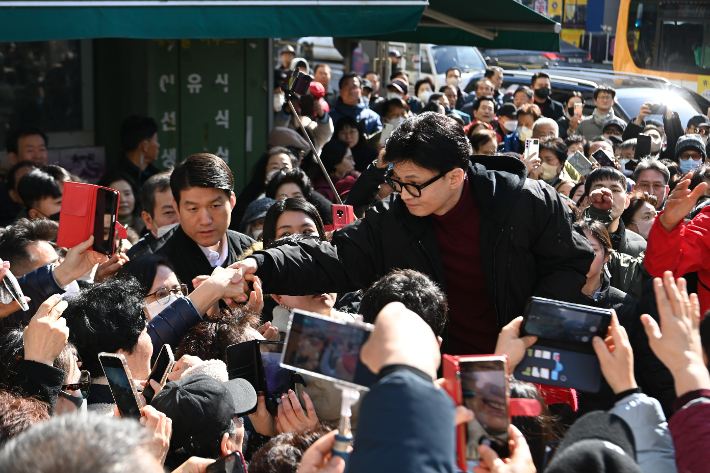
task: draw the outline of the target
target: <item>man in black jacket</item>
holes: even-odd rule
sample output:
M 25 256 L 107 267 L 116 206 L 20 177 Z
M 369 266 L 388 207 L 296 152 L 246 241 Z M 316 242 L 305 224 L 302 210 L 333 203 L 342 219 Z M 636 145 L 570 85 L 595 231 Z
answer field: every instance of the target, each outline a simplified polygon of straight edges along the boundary
M 584 283 L 593 258 L 593 252 L 585 236 L 572 226 L 569 208 L 550 186 L 526 179 L 526 166 L 515 158 L 475 156 L 470 164 L 471 147 L 463 131 L 454 121 L 436 113 L 425 113 L 405 121 L 388 140 L 384 161 L 392 164 L 387 179 L 399 194 L 390 205 L 380 202 L 360 220 L 336 232 L 330 243 L 302 242 L 257 253 L 240 264 L 245 273 L 256 273 L 264 283 L 265 293 L 316 294 L 327 292 L 346 292 L 366 287 L 395 268 L 416 270 L 428 275 L 444 289 L 448 297 L 450 313 L 447 354 L 492 353 L 500 328 L 523 313 L 527 300 L 533 295 L 568 301 L 575 300 Z

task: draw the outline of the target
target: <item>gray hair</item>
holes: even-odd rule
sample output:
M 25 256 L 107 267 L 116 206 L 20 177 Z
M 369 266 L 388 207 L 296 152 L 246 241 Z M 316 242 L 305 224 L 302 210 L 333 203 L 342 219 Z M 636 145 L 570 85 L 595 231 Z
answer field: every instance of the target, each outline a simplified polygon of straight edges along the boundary
M 536 130 L 543 125 L 552 125 L 556 131 L 556 137 L 559 137 L 559 127 L 558 123 L 550 118 L 546 117 L 540 117 L 533 125 L 533 137 L 535 137 Z
M 667 186 L 670 179 L 670 172 L 666 166 L 662 162 L 655 158 L 645 158 L 640 161 L 635 170 L 632 176 L 632 180 L 637 183 L 641 173 L 642 172 L 648 170 L 654 170 L 660 172 L 663 176 Z
M 15 473 L 129 473 L 139 471 L 145 473 L 162 473 L 162 469 L 157 461 L 143 447 L 147 439 L 145 430 L 138 422 L 88 414 L 88 416 L 65 415 L 56 417 L 49 421 L 35 425 L 23 433 L 10 440 L 0 452 L 0 471 L 11 471 Z

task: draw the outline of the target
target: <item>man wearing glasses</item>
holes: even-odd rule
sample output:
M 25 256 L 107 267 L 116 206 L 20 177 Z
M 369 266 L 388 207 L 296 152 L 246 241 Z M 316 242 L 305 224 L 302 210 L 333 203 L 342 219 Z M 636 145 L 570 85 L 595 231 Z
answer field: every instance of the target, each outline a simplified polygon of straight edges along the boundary
M 451 119 L 435 113 L 425 113 L 407 120 L 396 129 L 388 140 L 383 161 L 390 165 L 385 180 L 397 194 L 390 200 L 380 202 L 361 219 L 334 233 L 330 243 L 303 241 L 256 253 L 233 267 L 241 267 L 249 281 L 255 273 L 264 283 L 264 292 L 300 295 L 351 291 L 365 288 L 395 268 L 417 270 L 429 276 L 446 291 L 449 308 L 449 322 L 443 347 L 444 353 L 457 354 L 493 353 L 500 328 L 523 313 L 527 300 L 533 295 L 569 301 L 577 297 L 593 259 L 592 249 L 584 235 L 573 227 L 571 211 L 551 187 L 526 178 L 527 170 L 522 161 L 504 156 L 471 156 L 471 147 L 462 129 Z
M 603 85 L 596 88 L 593 94 L 594 103 L 596 107 L 591 116 L 586 117 L 574 128 L 570 125 L 567 135 L 579 135 L 584 136 L 589 142 L 596 136 L 602 135 L 604 126 L 608 121 L 614 118 L 619 118 L 614 114 L 613 105 L 615 100 L 616 92 L 611 86 Z
M 670 173 L 667 167 L 657 159 L 653 158 L 647 158 L 640 161 L 633 174 L 632 179 L 635 183 L 632 189 L 634 191 L 642 191 L 656 196 L 656 210 L 663 210 L 669 191 L 668 183 L 670 178 Z

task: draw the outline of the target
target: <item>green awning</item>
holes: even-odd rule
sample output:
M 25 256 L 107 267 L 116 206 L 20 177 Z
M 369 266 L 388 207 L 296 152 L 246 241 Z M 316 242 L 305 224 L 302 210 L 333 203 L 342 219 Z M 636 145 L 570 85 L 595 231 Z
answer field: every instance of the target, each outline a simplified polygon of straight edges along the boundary
M 559 40 L 560 24 L 513 0 L 429 0 L 429 7 L 425 10 L 416 30 L 376 35 L 369 38 L 375 40 L 414 43 L 429 43 L 443 45 L 475 46 L 480 48 L 536 50 L 541 51 L 559 51 Z
M 41 0 L 28 1 L 3 0 L 0 4 L 0 42 L 104 38 L 173 39 L 263 38 L 313 36 L 352 37 L 386 34 L 415 29 L 427 4 L 426 0 Z

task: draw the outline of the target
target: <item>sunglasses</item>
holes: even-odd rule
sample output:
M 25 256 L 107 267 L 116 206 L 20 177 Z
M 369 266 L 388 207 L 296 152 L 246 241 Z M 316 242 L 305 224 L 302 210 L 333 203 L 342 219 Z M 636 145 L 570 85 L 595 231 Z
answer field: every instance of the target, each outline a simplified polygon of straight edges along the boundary
M 158 302 L 164 305 L 168 303 L 170 294 L 176 294 L 180 295 L 187 296 L 189 292 L 189 290 L 186 284 L 182 284 L 178 287 L 175 287 L 171 289 L 164 287 L 159 288 L 154 292 L 145 297 L 155 296 Z
M 91 377 L 88 371 L 83 370 L 79 372 L 81 373 L 79 382 L 70 384 L 62 385 L 61 391 L 70 396 L 77 397 L 80 396 L 73 396 L 65 391 L 81 391 L 81 398 L 86 399 L 89 394 L 91 383 Z

